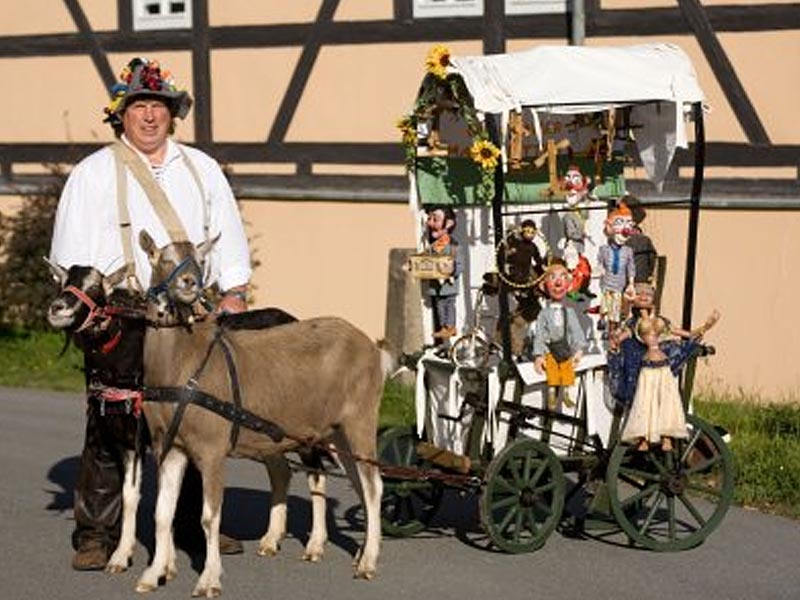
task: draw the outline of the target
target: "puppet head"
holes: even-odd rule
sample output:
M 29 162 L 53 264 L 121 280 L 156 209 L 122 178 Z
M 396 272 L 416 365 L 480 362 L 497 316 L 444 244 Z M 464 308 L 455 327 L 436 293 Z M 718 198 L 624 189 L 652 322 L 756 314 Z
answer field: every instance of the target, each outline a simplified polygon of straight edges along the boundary
M 436 207 L 428 209 L 427 214 L 426 226 L 430 240 L 434 241 L 442 237 L 445 233 L 449 234 L 455 226 L 456 220 L 454 211 L 449 207 Z
M 565 265 L 560 261 L 553 261 L 546 269 L 542 279 L 542 288 L 551 300 L 561 301 L 569 291 L 572 277 Z
M 566 173 L 562 182 L 562 186 L 566 191 L 565 200 L 570 207 L 574 207 L 586 200 L 589 193 L 590 179 L 583 175 L 579 167 L 575 165 L 570 165 Z
M 532 243 L 537 233 L 537 227 L 535 222 L 530 219 L 526 219 L 521 223 L 520 228 L 520 236 L 524 241 Z
M 605 222 L 605 232 L 608 238 L 612 238 L 619 245 L 623 245 L 629 238 L 633 231 L 633 218 L 630 210 L 623 201 L 608 216 Z

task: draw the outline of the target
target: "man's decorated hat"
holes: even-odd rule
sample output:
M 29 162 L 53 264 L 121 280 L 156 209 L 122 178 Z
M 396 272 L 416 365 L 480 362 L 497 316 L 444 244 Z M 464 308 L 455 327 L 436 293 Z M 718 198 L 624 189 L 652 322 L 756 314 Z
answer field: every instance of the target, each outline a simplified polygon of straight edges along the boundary
M 192 100 L 187 91 L 178 89 L 169 71 L 162 69 L 158 62 L 139 57 L 131 60 L 121 71 L 119 77 L 120 81 L 111 88 L 111 101 L 104 110 L 106 117 L 104 121 L 115 127 L 122 125 L 122 114 L 127 105 L 135 98 L 144 96 L 159 98 L 166 102 L 173 117 L 184 119 L 192 106 Z

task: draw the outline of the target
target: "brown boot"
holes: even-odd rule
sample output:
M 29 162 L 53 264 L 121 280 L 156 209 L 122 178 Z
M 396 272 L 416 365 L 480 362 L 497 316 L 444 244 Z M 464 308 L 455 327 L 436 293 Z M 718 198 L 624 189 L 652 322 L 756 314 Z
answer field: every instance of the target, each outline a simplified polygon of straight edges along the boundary
M 88 571 L 103 570 L 106 566 L 108 561 L 109 555 L 108 551 L 102 543 L 98 541 L 87 541 L 75 553 L 72 560 L 72 569 L 79 571 Z
M 244 552 L 243 545 L 241 541 L 221 533 L 219 535 L 219 545 L 220 553 L 224 555 L 229 555 L 240 554 Z

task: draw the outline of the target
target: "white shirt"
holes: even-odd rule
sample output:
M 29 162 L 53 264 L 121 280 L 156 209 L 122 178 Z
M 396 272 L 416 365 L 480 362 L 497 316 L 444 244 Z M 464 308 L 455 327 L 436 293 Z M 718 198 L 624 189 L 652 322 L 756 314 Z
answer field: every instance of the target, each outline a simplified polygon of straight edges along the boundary
M 50 260 L 67 269 L 76 265 L 94 267 L 104 274 L 111 274 L 125 264 L 122 247 L 116 195 L 116 168 L 114 154 L 110 147 L 106 147 L 87 157 L 75 166 L 66 183 L 60 199 L 56 216 L 50 255 Z M 222 290 L 248 283 L 251 275 L 250 256 L 246 237 L 233 193 L 217 162 L 202 151 L 180 144 L 202 181 L 209 212 L 209 238 L 221 236 L 206 257 L 205 285 L 217 282 Z M 190 241 L 197 245 L 205 241 L 203 197 L 176 143 L 170 139 L 163 165 L 156 168 L 156 179 L 180 218 Z M 131 173 L 127 172 L 128 209 L 131 221 L 132 244 L 137 276 L 145 290 L 150 284 L 151 268 L 146 254 L 139 246 L 139 232 L 145 228 L 160 249 L 171 241 L 142 188 Z

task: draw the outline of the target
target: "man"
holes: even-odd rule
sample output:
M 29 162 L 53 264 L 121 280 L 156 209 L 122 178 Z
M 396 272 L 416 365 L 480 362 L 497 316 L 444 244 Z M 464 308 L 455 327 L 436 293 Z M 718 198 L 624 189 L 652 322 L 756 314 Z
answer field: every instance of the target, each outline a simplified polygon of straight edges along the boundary
M 105 113 L 119 140 L 85 158 L 74 168 L 66 184 L 58 206 L 51 248 L 51 260 L 66 269 L 75 265 L 93 266 L 106 275 L 127 267 L 126 287 L 133 293 L 148 288 L 151 268 L 146 255 L 137 242 L 141 230 L 146 229 L 160 247 L 169 244 L 177 234 L 196 244 L 220 236 L 206 257 L 204 277 L 207 284 L 217 284 L 223 293 L 217 312 L 236 312 L 246 310 L 246 293 L 251 270 L 247 241 L 234 196 L 217 162 L 201 151 L 172 141 L 176 118 L 184 119 L 193 102 L 187 92 L 177 88 L 171 77 L 157 62 L 135 57 L 123 70 Z M 102 570 L 116 545 L 120 529 L 122 457 L 114 448 L 114 429 L 104 422 L 104 411 L 94 395 L 89 393 L 86 434 L 75 491 L 76 530 L 72 540 L 77 551 L 71 563 L 76 570 Z M 173 219 L 166 219 L 157 199 L 160 193 Z M 91 382 L 93 367 L 88 353 L 86 361 L 87 387 Z M 200 489 L 196 487 L 189 505 L 200 502 Z M 235 543 L 226 550 L 241 551 L 241 544 Z M 197 487 L 200 477 L 188 473 Z M 141 385 L 140 372 L 131 385 Z M 199 516 L 200 507 L 188 506 Z

